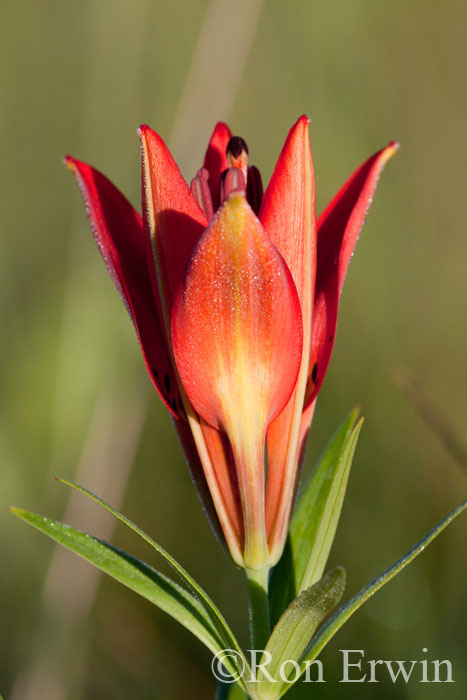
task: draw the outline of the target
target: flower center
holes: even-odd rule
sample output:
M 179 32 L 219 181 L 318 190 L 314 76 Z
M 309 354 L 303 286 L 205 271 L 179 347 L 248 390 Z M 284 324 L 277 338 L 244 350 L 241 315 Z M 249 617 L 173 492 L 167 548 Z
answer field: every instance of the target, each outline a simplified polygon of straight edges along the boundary
M 223 171 L 220 178 L 219 197 L 219 203 L 213 203 L 208 181 L 209 173 L 207 169 L 201 168 L 191 182 L 190 189 L 196 201 L 206 216 L 208 223 L 212 219 L 217 208 L 222 205 L 232 192 L 238 191 L 245 193 L 248 202 L 256 215 L 259 211 L 263 194 L 262 180 L 258 168 L 248 165 L 248 148 L 246 142 L 241 137 L 235 136 L 228 141 L 226 152 L 229 168 Z

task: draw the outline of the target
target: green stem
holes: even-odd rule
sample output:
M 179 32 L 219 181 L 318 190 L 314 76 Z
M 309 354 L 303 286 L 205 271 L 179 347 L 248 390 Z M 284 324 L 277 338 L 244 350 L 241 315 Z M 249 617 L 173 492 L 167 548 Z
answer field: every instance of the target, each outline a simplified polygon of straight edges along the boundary
M 244 569 L 247 577 L 250 618 L 250 630 L 252 647 L 256 650 L 263 650 L 265 647 L 270 635 L 270 622 L 268 597 L 269 567 L 261 569 Z

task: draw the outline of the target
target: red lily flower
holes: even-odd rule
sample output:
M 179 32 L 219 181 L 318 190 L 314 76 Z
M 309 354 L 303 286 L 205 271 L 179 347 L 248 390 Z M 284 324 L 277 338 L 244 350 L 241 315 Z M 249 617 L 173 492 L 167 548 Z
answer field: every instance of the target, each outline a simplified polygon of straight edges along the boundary
M 278 561 L 284 545 L 305 444 L 318 392 L 326 372 L 334 342 L 339 299 L 347 267 L 383 166 L 398 147 L 393 141 L 358 168 L 315 223 L 314 177 L 306 116 L 299 119 L 289 133 L 264 196 L 259 171 L 248 164 L 248 150 L 243 140 L 233 136 L 225 124 L 217 124 L 209 144 L 204 164 L 188 187 L 162 139 L 145 124 L 140 129 L 143 164 L 143 218 L 105 176 L 88 165 L 67 156 L 66 163 L 78 179 L 97 245 L 134 323 L 149 374 L 157 390 L 172 415 L 200 495 L 218 530 L 222 533 L 236 563 L 249 569 L 269 567 Z M 268 462 L 265 478 L 265 446 Z

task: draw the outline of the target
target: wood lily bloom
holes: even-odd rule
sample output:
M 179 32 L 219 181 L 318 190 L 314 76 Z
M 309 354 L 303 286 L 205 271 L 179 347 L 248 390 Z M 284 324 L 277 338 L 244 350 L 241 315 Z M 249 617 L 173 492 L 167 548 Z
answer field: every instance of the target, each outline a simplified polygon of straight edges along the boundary
M 98 247 L 135 325 L 149 374 L 160 396 L 171 413 L 202 500 L 216 529 L 222 534 L 236 563 L 250 570 L 268 569 L 278 561 L 286 538 L 302 458 L 317 396 L 327 369 L 335 337 L 339 299 L 347 268 L 382 168 L 398 146 L 393 141 L 359 167 L 316 221 L 315 216 L 315 189 L 307 119 L 303 115 L 290 130 L 264 196 L 259 171 L 248 164 L 248 150 L 243 140 L 233 136 L 225 124 L 218 123 L 209 143 L 204 164 L 188 187 L 163 140 L 145 124 L 140 129 L 143 166 L 143 213 L 142 217 L 102 173 L 69 156 L 65 161 L 78 180 Z

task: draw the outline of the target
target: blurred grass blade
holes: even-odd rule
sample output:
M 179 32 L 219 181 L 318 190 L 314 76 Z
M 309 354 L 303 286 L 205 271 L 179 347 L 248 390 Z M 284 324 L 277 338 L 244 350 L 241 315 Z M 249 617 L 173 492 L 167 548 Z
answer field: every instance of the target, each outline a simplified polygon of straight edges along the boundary
M 224 643 L 206 612 L 205 608 L 197 598 L 181 586 L 143 562 L 95 537 L 57 521 L 17 508 L 9 508 L 13 513 L 57 542 L 68 548 L 110 576 L 145 598 L 164 611 L 188 629 L 215 654 L 223 650 Z M 236 670 L 232 665 L 228 670 L 235 674 Z M 227 658 L 226 666 L 231 662 Z
M 424 422 L 452 457 L 463 469 L 467 469 L 467 451 L 461 437 L 453 424 L 451 417 L 445 413 L 435 400 L 428 393 L 410 370 L 404 366 L 400 366 L 396 372 L 395 378 L 401 389 L 417 411 Z
M 360 409 L 354 408 L 339 428 L 317 464 L 300 496 L 291 521 L 288 541 L 282 558 L 271 577 L 271 608 L 273 620 L 277 620 L 284 609 L 299 594 L 321 579 L 334 538 L 342 507 L 352 461 L 363 419 L 355 426 Z
M 324 647 L 346 621 L 377 591 L 410 563 L 459 515 L 467 508 L 467 500 L 456 508 L 403 556 L 384 572 L 365 587 L 348 602 L 341 607 L 321 628 L 312 640 L 301 661 L 311 661 L 315 659 Z
M 194 596 L 198 599 L 211 623 L 216 630 L 225 648 L 232 648 L 236 650 L 241 658 L 246 663 L 243 653 L 234 635 L 222 614 L 212 600 L 204 590 L 176 560 L 161 546 L 129 519 L 89 490 L 73 482 L 59 478 L 58 481 L 69 486 L 90 498 L 108 511 L 132 530 L 158 552 L 169 564 L 176 572 Z
M 261 679 L 259 685 L 259 697 L 266 697 L 270 700 L 274 700 L 281 697 L 291 685 L 280 675 L 279 670 L 288 662 L 298 662 L 310 641 L 319 624 L 339 602 L 345 589 L 345 570 L 341 567 L 336 567 L 319 581 L 303 592 L 290 605 L 281 617 L 273 631 L 265 649 L 267 663 L 267 654 L 271 654 L 271 661 L 267 668 L 269 673 L 276 682 L 272 683 L 266 679 Z M 295 673 L 293 666 L 290 673 Z

